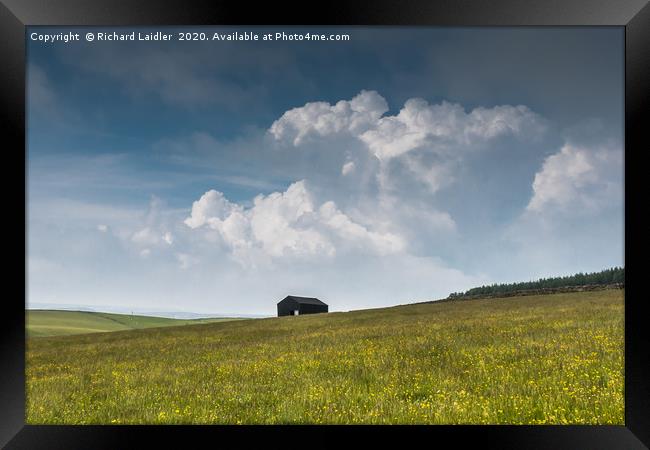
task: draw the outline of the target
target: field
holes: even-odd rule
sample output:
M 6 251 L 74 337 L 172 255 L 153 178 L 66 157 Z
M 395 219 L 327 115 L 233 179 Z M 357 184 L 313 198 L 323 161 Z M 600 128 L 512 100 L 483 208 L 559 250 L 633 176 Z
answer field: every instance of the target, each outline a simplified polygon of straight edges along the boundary
M 422 304 L 352 312 L 228 322 L 68 336 L 33 338 L 27 340 L 27 424 L 164 424 L 219 423 L 233 424 L 282 423 L 567 424 L 624 424 L 623 324 L 624 290 L 609 290 L 604 291 Z
M 41 310 L 27 310 L 26 315 L 26 329 L 28 337 L 51 336 L 103 332 L 180 325 L 184 325 L 234 320 L 238 319 L 223 318 L 197 319 L 187 320 L 133 315 L 115 314 L 96 312 Z

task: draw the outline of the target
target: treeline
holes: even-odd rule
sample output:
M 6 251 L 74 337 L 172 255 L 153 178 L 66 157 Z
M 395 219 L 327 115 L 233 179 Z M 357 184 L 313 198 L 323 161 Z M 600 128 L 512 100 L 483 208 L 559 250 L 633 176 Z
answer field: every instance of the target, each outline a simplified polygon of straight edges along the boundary
M 520 291 L 569 287 L 595 285 L 624 284 L 625 278 L 625 271 L 624 267 L 616 267 L 598 272 L 588 273 L 580 273 L 569 276 L 548 278 L 544 278 L 534 281 L 505 284 L 495 284 L 473 288 L 465 292 L 456 292 L 449 295 L 449 299 L 473 296 L 500 294 L 505 294 Z

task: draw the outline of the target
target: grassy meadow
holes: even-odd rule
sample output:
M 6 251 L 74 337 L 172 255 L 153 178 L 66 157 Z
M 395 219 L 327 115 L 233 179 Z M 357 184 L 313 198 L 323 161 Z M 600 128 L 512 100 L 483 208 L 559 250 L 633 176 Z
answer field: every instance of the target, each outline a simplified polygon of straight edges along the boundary
M 603 291 L 420 304 L 343 313 L 237 321 L 28 339 L 26 361 L 27 424 L 276 424 L 280 423 L 375 424 L 624 424 L 623 290 Z
M 26 315 L 26 329 L 28 337 L 51 336 L 115 331 L 157 327 L 195 324 L 234 320 L 240 319 L 222 318 L 194 319 L 179 319 L 145 316 L 78 311 L 46 310 L 27 310 Z

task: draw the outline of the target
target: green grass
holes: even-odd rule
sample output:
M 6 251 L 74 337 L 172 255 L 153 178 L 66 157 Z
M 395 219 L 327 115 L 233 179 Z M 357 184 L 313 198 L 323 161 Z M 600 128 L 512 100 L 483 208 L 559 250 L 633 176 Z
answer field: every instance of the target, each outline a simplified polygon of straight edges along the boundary
M 27 424 L 254 423 L 317 423 L 624 424 L 623 386 L 623 290 L 604 291 L 412 305 L 364 311 L 266 319 L 31 339 L 27 343 Z
M 176 319 L 145 316 L 76 311 L 42 310 L 27 310 L 26 315 L 26 329 L 28 337 L 35 337 L 65 335 L 115 331 L 156 327 L 184 325 L 235 320 L 239 319 L 223 318 L 193 319 Z

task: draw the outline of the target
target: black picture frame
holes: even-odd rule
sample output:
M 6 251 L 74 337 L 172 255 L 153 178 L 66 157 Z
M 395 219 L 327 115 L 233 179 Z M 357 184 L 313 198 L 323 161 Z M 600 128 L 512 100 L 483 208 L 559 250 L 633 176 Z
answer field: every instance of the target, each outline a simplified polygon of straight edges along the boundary
M 25 186 L 28 174 L 25 150 L 25 27 L 32 25 L 108 26 L 163 25 L 400 25 L 459 26 L 617 26 L 625 27 L 625 261 L 640 261 L 645 228 L 635 192 L 644 168 L 641 159 L 650 147 L 650 139 L 643 119 L 650 103 L 650 7 L 647 0 L 604 2 L 596 0 L 557 0 L 535 1 L 497 0 L 480 2 L 472 0 L 440 1 L 412 0 L 336 1 L 296 5 L 267 2 L 252 6 L 245 2 L 175 0 L 163 2 L 151 0 L 0 0 L 0 89 L 5 159 L 9 158 L 4 177 L 7 222 L 18 224 L 16 211 L 23 211 L 25 220 L 25 242 L 17 238 L 6 239 L 16 245 L 15 254 L 26 253 L 26 196 L 17 194 L 13 174 L 24 163 Z M 211 426 L 25 426 L 25 305 L 18 294 L 22 291 L 25 300 L 26 270 L 6 258 L 7 279 L 16 287 L 3 300 L 0 353 L 0 445 L 10 449 L 137 448 L 144 446 L 193 448 L 197 439 L 210 446 L 226 445 L 228 438 L 238 439 L 240 445 L 254 438 L 285 445 L 338 445 L 363 432 L 363 438 L 379 441 L 391 435 L 404 439 L 406 444 L 420 442 L 435 445 L 449 440 L 460 447 L 470 443 L 490 448 L 509 449 L 539 448 L 568 449 L 640 449 L 650 447 L 650 352 L 648 348 L 650 328 L 644 323 L 641 266 L 634 263 L 626 265 L 625 332 L 625 426 L 403 426 L 385 427 L 305 426 L 292 428 L 265 426 L 243 427 Z

